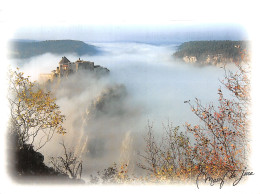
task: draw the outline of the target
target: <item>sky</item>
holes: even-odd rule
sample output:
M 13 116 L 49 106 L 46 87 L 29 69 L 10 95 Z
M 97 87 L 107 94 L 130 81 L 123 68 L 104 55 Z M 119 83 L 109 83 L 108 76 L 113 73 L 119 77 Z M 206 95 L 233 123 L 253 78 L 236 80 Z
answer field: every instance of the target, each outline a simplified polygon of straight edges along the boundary
M 2 33 L 6 39 L 14 38 L 23 39 L 43 40 L 52 39 L 70 39 L 99 42 L 106 41 L 135 41 L 150 42 L 156 40 L 161 42 L 195 40 L 220 40 L 239 40 L 247 38 L 253 39 L 251 33 L 254 27 L 254 14 L 257 6 L 251 3 L 239 3 L 232 0 L 230 1 L 221 0 L 210 3 L 205 0 L 199 0 L 195 1 L 185 0 L 179 1 L 171 0 L 142 0 L 142 2 L 135 0 L 128 0 L 124 1 L 114 0 L 106 1 L 102 0 L 88 1 L 76 0 L 68 2 L 64 2 L 59 0 L 53 1 L 49 0 L 35 2 L 31 0 L 18 1 L 16 0 L 10 0 L 3 3 L 0 9 L 0 22 L 4 30 Z
M 14 33 L 13 38 L 18 39 L 43 40 L 54 40 L 67 39 L 80 40 L 88 42 L 100 42 L 123 41 L 148 42 L 153 43 L 164 43 L 181 42 L 195 40 L 245 40 L 249 39 L 246 29 L 243 25 L 236 23 L 196 23 L 188 21 L 180 22 L 173 21 L 163 24 L 124 24 L 96 25 L 92 24 L 82 25 L 75 25 L 35 26 L 33 27 L 29 25 L 18 28 Z

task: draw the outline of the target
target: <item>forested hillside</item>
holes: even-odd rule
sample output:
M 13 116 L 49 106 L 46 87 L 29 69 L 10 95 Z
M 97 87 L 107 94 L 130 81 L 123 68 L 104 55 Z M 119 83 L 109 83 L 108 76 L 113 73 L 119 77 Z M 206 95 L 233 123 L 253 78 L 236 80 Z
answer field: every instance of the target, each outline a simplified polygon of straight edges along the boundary
M 240 52 L 244 50 L 248 51 L 248 42 L 246 41 L 231 41 L 225 40 L 227 41 L 195 41 L 185 42 L 179 46 L 177 52 L 174 53 L 174 56 L 178 58 L 182 59 L 186 62 L 194 63 L 193 62 L 208 64 L 213 63 L 218 63 L 233 62 L 240 61 L 241 59 L 241 54 Z
M 80 56 L 83 55 L 87 54 L 89 55 L 93 55 L 98 53 L 98 48 L 92 45 L 87 44 L 81 41 L 69 40 L 57 40 L 35 41 L 28 41 L 14 40 L 10 42 L 9 47 L 9 57 L 14 58 L 28 58 L 46 53 L 59 54 L 70 53 L 74 53 Z

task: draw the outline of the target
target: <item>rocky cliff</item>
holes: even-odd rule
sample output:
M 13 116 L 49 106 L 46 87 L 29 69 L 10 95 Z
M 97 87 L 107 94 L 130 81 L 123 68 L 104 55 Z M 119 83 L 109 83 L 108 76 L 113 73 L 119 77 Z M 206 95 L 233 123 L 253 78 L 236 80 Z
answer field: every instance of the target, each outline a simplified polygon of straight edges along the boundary
M 198 63 L 202 65 L 211 65 L 220 66 L 231 63 L 241 62 L 240 60 L 230 57 L 229 58 L 225 57 L 224 58 L 222 54 L 214 54 L 203 57 L 204 58 L 200 57 L 199 59 L 195 56 L 186 56 L 181 59 L 186 63 Z
M 82 184 L 86 182 L 80 179 L 71 179 L 68 175 L 58 172 L 52 168 L 47 166 L 44 162 L 44 157 L 41 153 L 34 150 L 33 146 L 26 144 L 25 143 L 23 147 L 19 147 L 17 143 L 17 137 L 13 134 L 8 134 L 8 145 L 7 149 L 8 155 L 8 169 L 11 176 L 16 182 L 26 184 L 39 183 L 54 184 L 58 183 L 59 184 Z

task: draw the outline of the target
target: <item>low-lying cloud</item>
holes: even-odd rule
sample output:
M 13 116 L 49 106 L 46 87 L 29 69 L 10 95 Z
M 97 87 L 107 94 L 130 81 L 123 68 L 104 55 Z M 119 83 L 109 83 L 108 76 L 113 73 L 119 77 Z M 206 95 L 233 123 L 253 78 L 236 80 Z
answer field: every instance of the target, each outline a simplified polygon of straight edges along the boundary
M 176 61 L 172 56 L 177 45 L 153 45 L 137 43 L 98 43 L 97 45 L 104 51 L 102 55 L 90 56 L 81 56 L 81 59 L 95 62 L 95 65 L 100 65 L 106 67 L 110 70 L 109 76 L 98 78 L 92 75 L 82 74 L 75 74 L 64 81 L 57 87 L 53 87 L 57 100 L 57 102 L 66 118 L 64 125 L 69 132 L 63 137 L 56 135 L 52 141 L 41 150 L 46 157 L 61 155 L 63 151 L 61 146 L 57 143 L 63 139 L 68 147 L 74 147 L 74 151 L 79 154 L 83 161 L 85 173 L 88 174 L 106 168 L 116 162 L 127 160 L 135 164 L 137 151 L 143 148 L 143 136 L 146 131 L 146 127 L 148 120 L 154 123 L 155 129 L 158 133 L 162 130 L 161 123 L 170 121 L 177 125 L 182 125 L 187 121 L 196 123 L 197 119 L 190 110 L 190 107 L 183 102 L 186 100 L 192 100 L 196 97 L 200 99 L 205 103 L 216 102 L 218 97 L 217 90 L 221 84 L 219 80 L 224 74 L 223 70 L 215 66 L 203 67 L 198 67 L 188 64 L 184 64 Z M 22 61 L 12 61 L 13 65 L 19 65 L 23 71 L 33 79 L 37 79 L 39 73 L 48 73 L 55 69 L 62 56 L 57 56 L 50 54 L 47 54 Z M 65 56 L 71 61 L 77 60 L 78 56 L 70 54 Z

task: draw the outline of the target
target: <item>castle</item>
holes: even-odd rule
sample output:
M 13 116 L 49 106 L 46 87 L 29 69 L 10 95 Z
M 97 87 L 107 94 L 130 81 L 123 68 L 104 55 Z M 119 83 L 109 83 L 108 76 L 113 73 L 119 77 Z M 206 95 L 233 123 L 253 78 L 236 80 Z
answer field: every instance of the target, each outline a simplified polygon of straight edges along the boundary
M 39 80 L 44 82 L 48 81 L 52 81 L 55 79 L 66 78 L 71 74 L 84 71 L 92 72 L 96 74 L 106 74 L 110 71 L 106 68 L 102 67 L 98 65 L 94 65 L 94 62 L 86 61 L 81 60 L 80 58 L 76 61 L 75 62 L 71 62 L 64 56 L 59 63 L 59 66 L 49 74 L 40 74 L 39 76 Z

